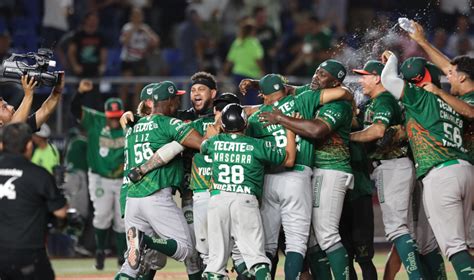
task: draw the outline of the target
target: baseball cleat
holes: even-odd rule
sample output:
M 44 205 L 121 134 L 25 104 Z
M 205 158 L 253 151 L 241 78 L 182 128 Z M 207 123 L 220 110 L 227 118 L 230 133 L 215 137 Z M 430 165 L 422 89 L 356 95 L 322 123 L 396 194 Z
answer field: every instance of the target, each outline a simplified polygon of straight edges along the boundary
M 98 270 L 103 270 L 104 268 L 105 255 L 104 251 L 97 251 L 95 255 L 95 263 L 94 267 Z
M 126 258 L 128 263 L 132 269 L 136 270 L 139 266 L 142 253 L 141 243 L 143 234 L 137 228 L 133 227 L 132 227 L 128 229 L 127 234 L 128 248 L 126 254 Z

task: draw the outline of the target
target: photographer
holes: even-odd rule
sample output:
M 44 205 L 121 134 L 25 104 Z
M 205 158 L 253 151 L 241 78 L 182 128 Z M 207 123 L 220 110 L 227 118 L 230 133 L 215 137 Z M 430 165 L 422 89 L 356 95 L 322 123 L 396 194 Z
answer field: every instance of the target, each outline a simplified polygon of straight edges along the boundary
M 29 116 L 33 99 L 33 95 L 37 82 L 32 78 L 25 75 L 21 77 L 21 81 L 24 92 L 24 97 L 17 111 L 4 100 L 0 96 L 0 126 L 3 126 L 9 123 L 22 122 L 26 122 L 30 127 L 32 131 L 37 131 L 39 127 L 48 120 L 51 114 L 55 109 L 58 104 L 61 97 L 64 86 L 64 72 L 59 72 L 57 84 L 53 87 L 51 93 L 38 110 Z
M 4 151 L 0 157 L 0 216 L 0 279 L 54 279 L 54 273 L 46 252 L 45 243 L 48 219 L 51 214 L 60 219 L 66 218 L 68 206 L 64 197 L 59 191 L 52 176 L 44 169 L 30 162 L 33 148 L 32 133 L 28 125 L 24 123 L 13 123 L 3 128 L 3 143 Z

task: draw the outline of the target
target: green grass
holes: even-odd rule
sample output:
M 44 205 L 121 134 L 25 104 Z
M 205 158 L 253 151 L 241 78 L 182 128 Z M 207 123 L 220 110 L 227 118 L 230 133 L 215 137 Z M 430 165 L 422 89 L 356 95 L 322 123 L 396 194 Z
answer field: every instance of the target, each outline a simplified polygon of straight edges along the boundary
M 112 279 L 118 269 L 117 263 L 115 258 L 106 258 L 105 270 L 101 271 L 97 271 L 93 266 L 95 259 L 89 258 L 87 259 L 56 259 L 52 260 L 52 264 L 55 271 L 57 280 L 82 279 L 93 280 Z M 168 258 L 167 266 L 162 270 L 157 273 L 155 279 L 167 279 L 186 280 L 187 278 L 185 268 L 183 263 L 180 263 Z M 388 252 L 382 251 L 375 253 L 374 262 L 378 271 L 378 278 L 382 279 L 385 260 Z M 283 270 L 284 257 L 282 256 L 279 263 L 276 279 L 284 279 Z M 455 274 L 450 263 L 445 262 L 446 268 L 448 272 L 448 279 L 456 279 Z M 397 275 L 397 279 L 408 279 L 403 267 Z M 357 263 L 356 268 L 359 275 L 359 279 L 362 279 Z M 235 279 L 236 275 L 234 274 L 230 274 L 231 279 Z

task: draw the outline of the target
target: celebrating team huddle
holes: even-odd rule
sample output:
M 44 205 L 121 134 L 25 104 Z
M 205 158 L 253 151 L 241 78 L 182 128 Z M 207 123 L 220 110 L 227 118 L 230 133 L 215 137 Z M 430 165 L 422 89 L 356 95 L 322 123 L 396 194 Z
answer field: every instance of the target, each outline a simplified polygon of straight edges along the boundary
M 386 237 L 393 244 L 391 258 L 399 257 L 410 279 L 447 279 L 443 255 L 452 263 L 458 279 L 473 279 L 474 263 L 467 247 L 474 193 L 474 148 L 474 58 L 460 57 L 450 61 L 426 41 L 421 26 L 414 22 L 415 32 L 410 35 L 428 54 L 434 65 L 421 58 L 410 58 L 402 64 L 399 78 L 397 57 L 389 51 L 383 52 L 382 61 L 369 60 L 362 69 L 354 69 L 364 92 L 371 99 L 365 108 L 356 108 L 352 91 L 342 83 L 348 71 L 341 62 L 329 59 L 319 65 L 309 85 L 293 86 L 281 75 L 269 74 L 258 80 L 243 79 L 239 87 L 241 94 L 252 94 L 250 89 L 257 89 L 264 104 L 257 106 L 242 106 L 238 96 L 232 93 L 218 93 L 217 82 L 211 74 L 199 72 L 192 77 L 191 98 L 193 109 L 179 112 L 181 94 L 173 82 L 164 81 L 147 85 L 142 90 L 137 115 L 127 111 L 121 118 L 124 137 L 123 181 L 119 199 L 128 248 L 117 279 L 153 279 L 155 272 L 166 265 L 166 257 L 185 262 L 189 279 L 226 279 L 229 257 L 240 279 L 272 279 L 280 248 L 285 254 L 285 279 L 298 279 L 309 269 L 313 279 L 357 279 L 353 262 L 359 262 L 364 279 L 377 279 L 377 272 L 373 264 L 373 237 L 372 180 L 376 186 Z M 439 75 L 436 66 L 447 75 L 452 95 L 439 88 Z M 92 174 L 98 186 L 114 177 Z M 177 190 L 182 195 L 183 207 L 179 209 L 172 197 Z M 83 122 L 87 122 L 92 113 L 85 109 L 82 113 Z M 94 226 L 100 228 L 101 217 L 94 218 Z M 120 106 L 118 99 L 106 104 Z M 121 225 L 117 222 L 115 231 L 122 232 Z M 285 242 L 280 242 L 280 230 Z

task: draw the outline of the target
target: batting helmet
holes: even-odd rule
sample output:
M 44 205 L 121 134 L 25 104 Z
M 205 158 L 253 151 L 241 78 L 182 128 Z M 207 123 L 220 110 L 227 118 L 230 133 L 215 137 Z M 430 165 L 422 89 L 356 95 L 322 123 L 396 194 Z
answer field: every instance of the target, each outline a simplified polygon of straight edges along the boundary
M 239 99 L 234 93 L 226 92 L 224 93 L 223 93 L 213 101 L 213 104 L 217 111 L 222 111 L 225 106 L 232 103 L 240 104 L 240 100 Z
M 222 123 L 222 127 L 225 132 L 236 132 L 244 130 L 247 125 L 247 116 L 242 106 L 236 103 L 232 103 L 227 105 L 222 111 L 222 115 L 221 119 Z

